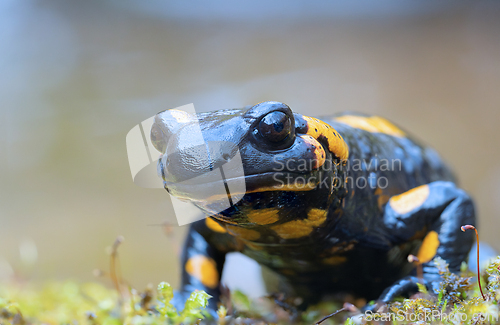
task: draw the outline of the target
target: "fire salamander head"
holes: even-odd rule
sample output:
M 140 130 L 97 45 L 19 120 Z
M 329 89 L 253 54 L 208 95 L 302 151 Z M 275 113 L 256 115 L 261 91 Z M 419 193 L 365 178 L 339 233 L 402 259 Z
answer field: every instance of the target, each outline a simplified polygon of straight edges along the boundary
M 331 126 L 323 121 L 295 113 L 285 104 L 278 102 L 263 102 L 251 107 L 210 112 L 194 116 L 184 112 L 169 110 L 157 114 L 151 133 L 152 142 L 163 154 L 159 161 L 159 172 L 169 193 L 181 199 L 191 201 L 207 214 L 226 223 L 242 228 L 264 227 L 274 234 L 281 233 L 282 238 L 295 236 L 286 234 L 288 230 L 303 224 L 291 225 L 290 220 L 305 222 L 302 233 L 311 231 L 316 224 L 321 224 L 321 218 L 332 205 L 338 205 L 344 194 L 344 175 L 341 164 L 348 158 L 349 149 L 341 134 Z M 308 215 L 312 215 L 314 220 L 307 221 Z M 260 236 L 252 235 L 253 240 Z M 283 229 L 278 226 L 287 224 Z

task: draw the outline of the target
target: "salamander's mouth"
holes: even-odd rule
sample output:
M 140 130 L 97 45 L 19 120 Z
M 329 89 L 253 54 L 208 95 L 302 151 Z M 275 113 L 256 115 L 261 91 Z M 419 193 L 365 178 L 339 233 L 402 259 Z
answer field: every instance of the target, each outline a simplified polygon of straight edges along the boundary
M 180 183 L 164 181 L 165 187 L 169 193 L 182 200 L 188 200 L 197 203 L 211 203 L 222 200 L 227 201 L 229 197 L 233 204 L 236 204 L 245 194 L 275 191 L 310 191 L 316 188 L 321 182 L 321 176 L 319 171 L 314 171 L 307 174 L 282 171 L 284 172 L 268 172 L 264 173 L 204 182 L 193 180 L 187 181 Z

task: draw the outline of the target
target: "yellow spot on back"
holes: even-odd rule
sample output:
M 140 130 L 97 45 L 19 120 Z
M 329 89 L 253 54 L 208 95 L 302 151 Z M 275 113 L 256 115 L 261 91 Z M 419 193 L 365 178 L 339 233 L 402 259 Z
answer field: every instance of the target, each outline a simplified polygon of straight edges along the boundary
M 205 286 L 212 289 L 216 288 L 219 282 L 219 274 L 215 261 L 212 259 L 202 255 L 196 255 L 190 258 L 189 258 L 185 265 L 185 269 L 187 273 L 200 281 Z
M 399 195 L 393 196 L 389 201 L 390 207 L 398 213 L 403 214 L 407 213 L 421 206 L 425 202 L 429 195 L 430 191 L 428 185 L 423 185 L 412 189 Z
M 307 134 L 311 136 L 317 140 L 320 136 L 324 136 L 328 141 L 328 149 L 338 157 L 342 160 L 347 160 L 349 155 L 349 151 L 348 147 L 346 143 L 340 134 L 332 127 L 326 123 L 320 120 L 311 117 L 303 116 L 304 120 L 306 120 L 308 127 Z
M 234 226 L 230 225 L 226 226 L 228 231 L 231 235 L 236 236 L 249 241 L 256 240 L 260 238 L 260 233 L 257 231 L 250 229 Z
M 405 133 L 392 123 L 385 119 L 377 116 L 366 117 L 360 116 L 348 115 L 335 118 L 335 120 L 341 123 L 346 124 L 352 127 L 375 133 L 382 133 L 390 135 L 397 137 L 404 137 Z
M 217 222 L 209 217 L 208 216 L 205 220 L 206 226 L 213 231 L 220 233 L 225 233 L 227 232 L 226 229 Z
M 266 209 L 253 210 L 247 214 L 248 220 L 253 223 L 255 223 L 261 225 L 266 225 L 274 223 L 278 221 L 279 220 L 278 209 L 274 208 L 264 208 Z
M 344 256 L 334 256 L 327 258 L 323 259 L 323 263 L 325 264 L 332 265 L 338 265 L 343 263 L 348 259 Z
M 317 209 L 313 208 L 308 213 L 308 218 L 303 220 L 296 220 L 292 221 L 279 225 L 271 227 L 271 229 L 277 233 L 281 238 L 286 239 L 292 239 L 299 238 L 307 236 L 312 232 L 315 227 L 318 227 L 323 224 L 326 220 L 327 214 L 326 210 Z
M 432 260 L 434 257 L 439 246 L 440 242 L 438 238 L 438 233 L 435 231 L 430 231 L 425 237 L 419 250 L 417 256 L 421 264 L 422 263 L 426 263 Z

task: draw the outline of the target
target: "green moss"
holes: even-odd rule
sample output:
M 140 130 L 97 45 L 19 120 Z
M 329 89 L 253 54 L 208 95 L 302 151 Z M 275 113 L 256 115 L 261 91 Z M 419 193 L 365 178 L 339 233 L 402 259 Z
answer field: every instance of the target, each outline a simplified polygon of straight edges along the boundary
M 201 312 L 207 305 L 210 296 L 202 291 L 194 291 L 187 300 L 184 309 L 179 312 L 169 303 L 173 296 L 173 291 L 169 284 L 164 282 L 159 285 L 156 294 L 149 290 L 140 293 L 132 288 L 121 296 L 114 290 L 108 289 L 97 283 L 89 283 L 81 284 L 71 281 L 65 282 L 50 282 L 39 288 L 33 287 L 28 285 L 11 283 L 0 287 L 0 324 L 86 324 L 99 325 L 128 324 L 190 324 L 206 318 Z
M 79 283 L 72 281 L 48 282 L 41 286 L 36 287 L 28 283 L 8 283 L 0 286 L 0 324 L 78 324 L 101 325 L 126 324 L 190 324 L 210 321 L 211 317 L 205 310 L 210 296 L 202 291 L 194 291 L 188 299 L 182 311 L 177 310 L 170 302 L 174 295 L 172 287 L 166 282 L 160 283 L 156 290 L 149 288 L 141 292 L 131 288 L 124 290 L 121 294 L 98 283 Z M 472 324 L 495 324 L 499 316 L 498 301 L 500 297 L 500 256 L 486 268 L 482 276 L 486 301 L 482 298 L 477 285 L 463 267 L 461 275 L 450 273 L 445 262 L 439 258 L 434 260 L 443 279 L 436 294 L 429 292 L 424 286 L 420 286 L 420 292 L 409 299 L 404 299 L 381 307 L 376 313 L 362 314 L 355 306 L 344 304 L 344 310 L 321 324 L 370 324 L 380 320 L 395 324 L 402 323 L 414 323 L 420 320 L 424 323 L 443 324 L 467 323 Z M 223 305 L 217 310 L 218 320 L 211 320 L 221 325 L 235 324 L 258 321 L 264 324 L 288 324 L 292 322 L 307 324 L 313 324 L 326 315 L 342 308 L 342 302 L 323 302 L 300 314 L 285 300 L 280 300 L 275 297 L 252 300 L 241 292 L 236 291 L 228 294 Z
M 466 268 L 462 268 L 462 273 L 458 275 L 450 272 L 445 261 L 437 257 L 434 261 L 443 279 L 439 285 L 438 294 L 430 294 L 424 286 L 419 287 L 421 291 L 410 299 L 406 299 L 384 306 L 376 313 L 360 318 L 362 324 L 371 324 L 378 320 L 386 320 L 396 324 L 421 322 L 423 324 L 498 324 L 499 315 L 498 302 L 499 293 L 500 257 L 490 264 L 483 276 L 487 279 L 486 284 L 486 302 L 481 296 L 478 285 L 472 281 L 471 274 L 466 272 Z

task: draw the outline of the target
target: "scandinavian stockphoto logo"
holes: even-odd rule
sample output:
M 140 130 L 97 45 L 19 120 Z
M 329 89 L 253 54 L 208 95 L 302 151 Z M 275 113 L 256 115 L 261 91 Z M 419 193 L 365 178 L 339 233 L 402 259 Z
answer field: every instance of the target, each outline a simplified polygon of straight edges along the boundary
M 277 167 L 273 169 L 274 173 L 273 178 L 276 183 L 275 188 L 305 188 L 314 183 L 315 188 L 329 188 L 332 186 L 337 189 L 342 186 L 351 189 L 362 189 L 366 188 L 377 189 L 377 188 L 384 189 L 389 186 L 389 179 L 382 174 L 385 172 L 402 172 L 402 162 L 399 158 L 387 159 L 379 159 L 375 157 L 368 159 L 360 159 L 356 158 L 349 160 L 344 160 L 336 165 L 330 160 L 321 161 L 317 159 L 296 159 L 298 158 L 285 159 L 280 155 L 274 155 L 273 161 Z M 292 176 L 288 172 L 306 172 L 312 170 L 319 165 L 320 167 L 316 170 L 326 172 L 331 172 L 337 169 L 346 173 L 345 182 L 340 176 L 334 176 L 334 181 L 330 183 L 329 179 L 316 174 L 300 176 Z M 353 173 L 356 177 L 351 176 Z
M 136 185 L 146 188 L 165 188 L 178 197 L 170 195 L 171 201 L 178 224 L 182 226 L 202 219 L 207 216 L 202 215 L 192 216 L 185 212 L 192 206 L 189 201 L 200 202 L 209 199 L 216 200 L 216 204 L 211 206 L 211 213 L 221 212 L 237 203 L 244 195 L 246 191 L 243 167 L 240 153 L 236 144 L 225 141 L 205 141 L 193 103 L 180 107 L 162 112 L 143 121 L 130 130 L 126 137 L 127 153 L 133 181 Z M 164 136 L 162 148 L 165 152 L 160 152 L 152 143 L 150 134 L 153 126 Z

